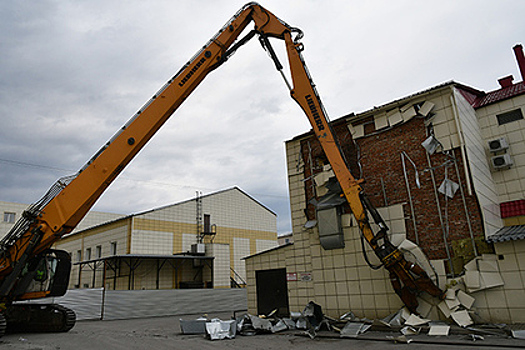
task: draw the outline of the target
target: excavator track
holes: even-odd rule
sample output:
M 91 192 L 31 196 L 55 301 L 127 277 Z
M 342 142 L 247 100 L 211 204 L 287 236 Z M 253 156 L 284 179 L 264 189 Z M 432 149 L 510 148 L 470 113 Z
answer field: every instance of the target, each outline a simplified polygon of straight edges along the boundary
M 7 323 L 5 317 L 3 313 L 0 313 L 0 338 L 4 335 L 6 331 Z
M 76 322 L 76 316 L 73 310 L 57 304 L 14 304 L 7 308 L 6 313 L 7 324 L 6 331 L 10 333 L 25 332 L 67 332 L 73 328 Z

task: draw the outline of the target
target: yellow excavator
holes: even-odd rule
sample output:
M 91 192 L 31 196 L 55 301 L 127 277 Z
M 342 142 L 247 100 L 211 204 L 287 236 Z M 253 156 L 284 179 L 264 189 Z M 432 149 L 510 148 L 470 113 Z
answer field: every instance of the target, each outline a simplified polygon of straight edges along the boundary
M 52 249 L 53 244 L 63 236 L 71 232 L 112 182 L 210 72 L 221 66 L 237 49 L 256 36 L 285 80 L 291 96 L 300 106 L 308 118 L 315 134 L 319 140 L 364 237 L 390 274 L 394 289 L 408 308 L 415 313 L 418 305 L 416 297 L 422 290 L 433 296 L 442 297 L 443 293 L 420 267 L 404 258 L 402 254 L 388 239 L 386 225 L 364 194 L 359 181 L 352 176 L 333 134 L 327 116 L 303 58 L 302 31 L 281 20 L 257 3 L 248 3 L 238 11 L 226 25 L 126 123 L 75 175 L 59 179 L 41 199 L 26 210 L 21 218 L 0 242 L 0 336 L 10 329 L 19 329 L 39 331 L 68 331 L 74 326 L 76 318 L 73 311 L 57 304 L 40 304 L 21 303 L 17 301 L 64 295 L 67 289 L 71 267 L 70 255 L 66 252 Z M 283 40 L 285 45 L 292 81 L 288 81 L 277 56 L 270 42 L 270 38 Z M 369 215 L 381 228 L 377 234 L 372 231 L 369 221 Z M 241 34 L 252 21 L 254 28 L 241 38 Z

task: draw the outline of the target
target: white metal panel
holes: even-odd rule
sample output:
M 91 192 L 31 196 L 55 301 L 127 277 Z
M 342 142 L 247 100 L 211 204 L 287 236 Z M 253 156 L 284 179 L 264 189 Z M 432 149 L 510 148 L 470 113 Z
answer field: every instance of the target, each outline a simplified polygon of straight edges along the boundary
M 499 210 L 498 196 L 496 190 L 496 186 L 492 177 L 485 151 L 484 144 L 477 118 L 476 113 L 471 106 L 455 88 L 454 91 L 454 99 L 457 105 L 457 109 L 459 116 L 458 121 L 465 140 L 465 148 L 468 156 L 469 166 L 472 176 L 472 180 L 480 205 L 484 222 L 485 232 L 486 237 L 490 236 L 503 226 Z

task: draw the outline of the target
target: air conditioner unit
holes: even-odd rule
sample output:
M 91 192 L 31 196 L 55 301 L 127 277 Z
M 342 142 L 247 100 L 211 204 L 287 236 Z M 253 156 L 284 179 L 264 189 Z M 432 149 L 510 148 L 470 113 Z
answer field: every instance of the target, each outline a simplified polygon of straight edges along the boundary
M 205 253 L 205 244 L 199 243 L 197 244 L 192 244 L 191 247 L 191 253 L 195 255 L 204 255 Z
M 502 151 L 503 151 L 509 148 L 509 146 L 505 138 L 501 137 L 502 138 L 499 138 L 488 141 L 488 144 L 490 152 L 495 153 Z
M 512 166 L 513 162 L 509 154 L 503 154 L 491 157 L 491 162 L 494 169 L 498 170 L 508 168 Z

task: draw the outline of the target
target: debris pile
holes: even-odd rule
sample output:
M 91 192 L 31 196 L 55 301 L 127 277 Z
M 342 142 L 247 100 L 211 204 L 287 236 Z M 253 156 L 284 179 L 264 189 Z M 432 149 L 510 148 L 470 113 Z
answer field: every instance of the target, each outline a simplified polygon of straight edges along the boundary
M 336 334 L 342 338 L 356 338 L 368 332 L 383 332 L 385 337 L 397 343 L 409 343 L 414 339 L 410 337 L 422 334 L 430 336 L 447 336 L 451 334 L 461 334 L 471 341 L 484 340 L 484 335 L 512 337 L 516 339 L 525 339 L 525 330 L 514 330 L 506 325 L 495 325 L 479 324 L 474 327 L 476 315 L 473 309 L 474 298 L 464 291 L 468 288 L 462 279 L 450 280 L 445 299 L 437 304 L 429 307 L 423 307 L 427 314 L 433 314 L 432 309 L 439 309 L 447 320 L 431 319 L 427 318 L 421 313 L 417 315 L 411 312 L 405 307 L 382 319 L 357 318 L 354 313 L 349 312 L 336 319 L 323 314 L 322 307 L 312 301 L 307 304 L 302 312 L 291 312 L 289 317 L 278 317 L 275 310 L 269 314 L 256 316 L 247 314 L 225 321 L 203 317 L 193 320 L 180 320 L 182 334 L 204 334 L 212 340 L 225 339 L 233 339 L 238 334 L 244 336 L 250 336 L 290 331 L 314 338 L 319 335 L 328 336 Z

